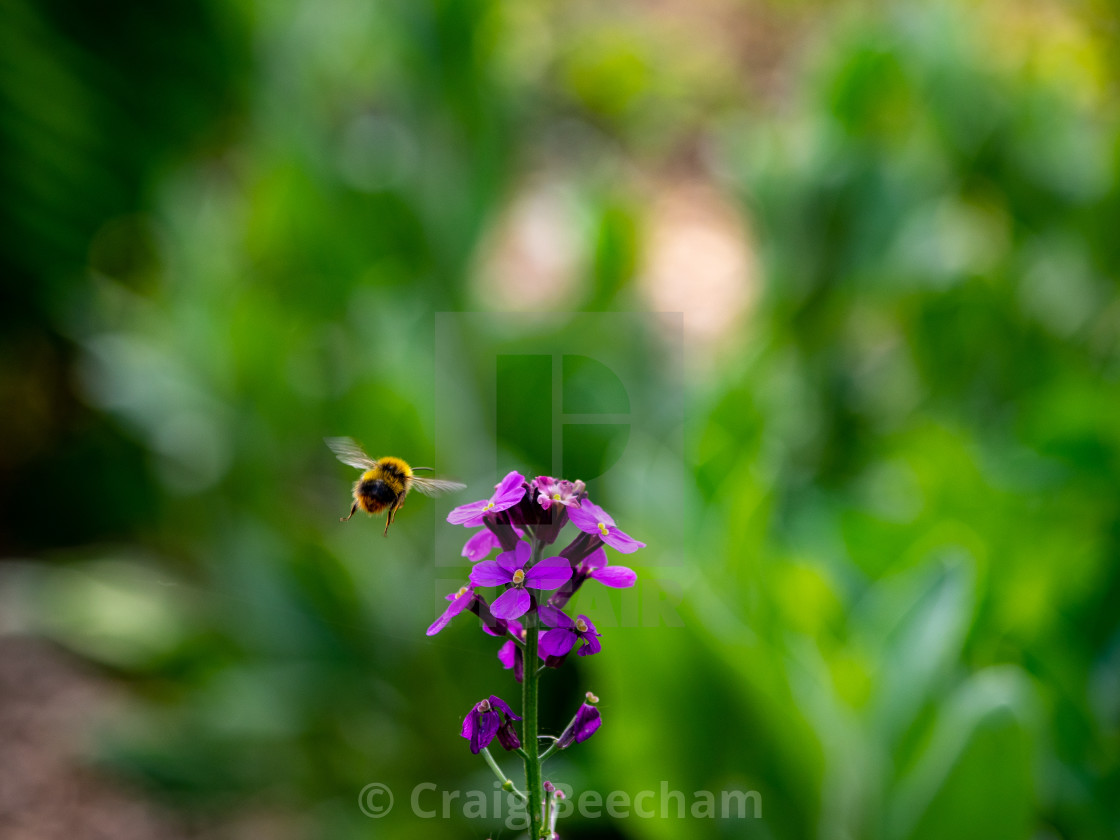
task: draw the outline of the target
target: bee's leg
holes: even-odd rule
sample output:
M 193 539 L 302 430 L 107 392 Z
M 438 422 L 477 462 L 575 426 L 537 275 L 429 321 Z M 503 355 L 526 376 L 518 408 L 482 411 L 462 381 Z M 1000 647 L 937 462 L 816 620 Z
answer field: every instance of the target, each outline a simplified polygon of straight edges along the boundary
M 349 520 L 354 514 L 358 507 L 358 503 L 356 499 L 352 505 L 349 514 L 345 517 L 340 518 L 340 522 L 344 522 Z
M 403 504 L 403 499 L 402 502 L 390 508 L 387 517 L 385 528 L 383 532 L 383 536 L 387 536 L 388 528 L 394 521 L 396 512 Z

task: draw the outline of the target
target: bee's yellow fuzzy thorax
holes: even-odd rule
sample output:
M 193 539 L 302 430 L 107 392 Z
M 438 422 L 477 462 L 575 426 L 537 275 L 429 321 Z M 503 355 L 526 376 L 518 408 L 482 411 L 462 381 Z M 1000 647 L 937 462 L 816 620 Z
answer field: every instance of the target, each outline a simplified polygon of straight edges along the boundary
M 379 463 L 382 468 L 394 468 L 406 477 L 411 477 L 412 471 L 407 462 L 399 458 L 388 456 L 379 458 Z

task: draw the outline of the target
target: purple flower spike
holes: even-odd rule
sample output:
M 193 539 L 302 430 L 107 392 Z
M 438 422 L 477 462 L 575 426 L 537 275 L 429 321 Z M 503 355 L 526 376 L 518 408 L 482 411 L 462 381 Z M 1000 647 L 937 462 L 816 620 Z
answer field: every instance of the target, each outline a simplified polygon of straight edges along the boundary
M 483 515 L 507 510 L 517 504 L 526 493 L 526 485 L 524 477 L 516 471 L 511 471 L 496 487 L 494 494 L 489 498 L 457 507 L 448 514 L 447 521 L 452 524 L 474 527 L 483 524 Z
M 585 615 L 581 615 L 574 621 L 559 609 L 546 606 L 539 609 L 539 615 L 544 624 L 552 628 L 541 635 L 539 643 L 540 652 L 547 657 L 563 657 L 571 651 L 577 641 L 581 640 L 585 643 L 578 649 L 579 656 L 598 653 L 601 649 L 600 636 L 591 621 Z
M 520 744 L 513 729 L 511 720 L 521 720 L 504 701 L 492 695 L 474 706 L 464 721 L 461 731 L 462 737 L 469 739 L 471 752 L 476 754 L 488 746 L 496 735 L 501 743 L 508 750 L 516 749 Z
M 583 703 L 572 720 L 558 739 L 557 746 L 562 749 L 570 746 L 574 743 L 580 743 L 588 739 L 601 726 L 601 716 L 597 707 L 593 704 L 599 699 L 588 693 L 587 697 L 590 702 Z
M 600 507 L 585 499 L 580 503 L 580 507 L 568 509 L 569 519 L 584 533 L 599 536 L 604 543 L 623 553 L 631 553 L 646 546 L 618 529 L 613 519 Z
M 527 542 L 520 542 L 514 550 L 500 554 L 496 560 L 480 562 L 471 571 L 471 582 L 476 586 L 509 586 L 490 606 L 490 611 L 496 618 L 509 620 L 519 618 L 529 610 L 532 600 L 526 589 L 551 590 L 558 588 L 570 579 L 572 572 L 570 564 L 564 557 L 544 558 L 526 571 L 525 567 L 531 558 L 531 550 Z

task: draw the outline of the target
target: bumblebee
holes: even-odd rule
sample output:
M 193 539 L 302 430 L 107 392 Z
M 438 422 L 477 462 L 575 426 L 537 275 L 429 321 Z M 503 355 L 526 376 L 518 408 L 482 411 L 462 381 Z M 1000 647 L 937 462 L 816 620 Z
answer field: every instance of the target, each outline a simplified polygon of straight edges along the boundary
M 388 456 L 377 459 L 369 457 L 359 444 L 349 437 L 324 438 L 326 444 L 341 462 L 363 470 L 362 476 L 353 484 L 353 502 L 349 514 L 339 521 L 348 521 L 359 508 L 372 515 L 388 510 L 383 536 L 387 536 L 388 529 L 394 520 L 395 514 L 402 506 L 409 491 L 413 488 L 428 496 L 436 496 L 463 489 L 467 486 L 458 482 L 414 475 L 415 470 L 432 470 L 428 467 L 412 467 L 402 459 Z

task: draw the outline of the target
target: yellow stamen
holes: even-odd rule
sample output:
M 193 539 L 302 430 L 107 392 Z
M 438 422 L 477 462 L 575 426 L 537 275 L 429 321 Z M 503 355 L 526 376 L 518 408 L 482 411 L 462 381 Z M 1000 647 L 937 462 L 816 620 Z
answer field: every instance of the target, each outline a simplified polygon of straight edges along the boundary
M 513 574 L 513 584 L 520 584 L 524 582 L 525 576 L 525 572 L 521 569 L 517 569 Z
M 469 590 L 469 586 L 464 585 L 454 594 L 454 598 L 457 599 L 463 595 Z
M 494 503 L 492 501 L 488 501 L 484 508 L 482 512 L 485 512 L 489 510 L 494 507 Z
M 577 618 L 575 625 L 578 632 L 583 633 L 588 630 L 588 626 L 586 622 L 581 618 Z
M 600 532 L 603 536 L 607 536 L 609 533 L 608 526 L 604 525 L 606 524 L 601 522 L 597 524 Z

